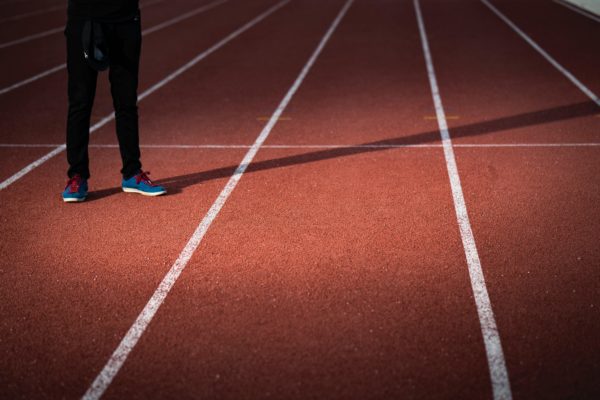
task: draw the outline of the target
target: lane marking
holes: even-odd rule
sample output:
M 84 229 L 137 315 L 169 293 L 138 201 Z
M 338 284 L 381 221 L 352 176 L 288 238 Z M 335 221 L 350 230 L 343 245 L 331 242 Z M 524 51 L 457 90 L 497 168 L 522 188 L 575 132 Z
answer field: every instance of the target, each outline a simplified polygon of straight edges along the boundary
M 305 78 L 354 0 L 347 0 L 335 19 L 323 37 L 315 50 L 257 138 L 194 232 L 183 250 L 152 296 L 102 370 L 83 397 L 84 400 L 92 400 L 99 399 L 108 387 L 122 366 L 142 335 L 201 242 L 206 233 L 240 180 L 245 171 L 250 164 Z
M 6 0 L 1 2 L 0 1 L 0 6 L 6 5 L 9 4 L 20 3 L 25 2 L 29 2 L 32 0 Z
M 2 49 L 31 41 L 58 33 L 64 31 L 65 27 L 66 26 L 62 25 L 61 26 L 44 31 L 29 35 L 21 38 L 6 42 L 0 44 L 0 49 Z M 158 3 L 165 0 L 153 0 L 139 6 L 141 8 Z M 40 14 L 43 12 L 33 12 L 31 13 L 23 14 L 16 17 L 27 17 Z M 51 9 L 46 9 L 52 11 L 65 7 L 61 6 L 59 7 L 54 7 Z M 0 21 L 1 22 L 19 18 L 11 17 L 11 18 Z
M 559 71 L 576 86 L 587 96 L 600 107 L 600 98 L 590 89 L 580 81 L 569 71 L 559 63 L 518 27 L 514 23 L 487 0 L 480 0 L 485 5 L 498 17 L 503 21 L 514 31 Z
M 65 6 L 61 4 L 61 5 L 51 7 L 39 10 L 24 13 L 0 19 L 0 23 L 18 20 L 30 17 L 47 13 L 60 10 L 64 10 Z
M 453 144 L 453 147 L 476 148 L 480 147 L 483 148 L 529 148 L 552 147 L 596 147 L 600 146 L 600 142 L 584 142 L 580 143 L 574 142 L 572 143 L 513 143 L 501 144 L 503 143 L 495 144 L 492 143 L 488 144 Z
M 597 16 L 585 10 L 579 8 L 567 2 L 559 0 L 554 0 L 554 2 L 565 7 L 569 8 L 569 9 L 593 20 L 597 22 L 600 22 L 600 17 Z
M 0 44 L 0 49 L 7 48 L 18 44 L 25 43 L 30 41 L 48 36 L 55 34 L 64 30 L 64 25 L 59 27 L 53 28 L 48 30 L 29 35 L 21 38 L 6 42 Z
M 23 86 L 36 81 L 46 76 L 50 75 L 63 69 L 66 67 L 66 63 L 58 65 L 40 73 L 23 80 L 11 85 L 0 89 L 0 95 L 4 94 Z
M 452 115 L 446 115 L 446 119 L 449 120 L 457 120 L 461 117 L 453 115 Z M 428 115 L 423 117 L 425 118 L 423 119 L 428 120 L 437 120 L 437 116 L 432 116 Z
M 159 30 L 175 24 L 192 17 L 203 12 L 209 11 L 211 9 L 228 1 L 229 0 L 217 0 L 213 2 L 199 7 L 195 9 L 146 29 L 141 32 L 143 36 L 153 33 Z M 0 89 L 0 95 L 4 94 L 38 80 L 44 77 L 66 68 L 66 63 L 63 63 L 26 79 L 6 87 Z M 56 28 L 57 31 L 62 31 L 65 27 Z
M 0 6 L 3 6 L 9 4 L 22 3 L 31 2 L 35 2 L 35 0 L 3 0 L 5 1 L 0 1 Z
M 158 24 L 143 31 L 142 34 L 145 35 L 152 33 L 170 26 L 178 23 L 186 19 L 188 19 L 196 15 L 207 11 L 218 6 L 227 2 L 229 0 L 218 0 L 211 3 L 207 4 L 188 12 Z
M 255 118 L 258 121 L 267 121 L 271 118 L 269 117 L 263 116 Z M 293 118 L 289 117 L 281 116 L 279 119 L 279 121 L 289 121 Z
M 199 62 L 263 20 L 270 15 L 291 1 L 292 0 L 283 0 L 281 1 L 233 32 L 211 47 L 198 55 L 187 63 L 158 82 L 146 90 L 138 96 L 138 102 L 142 100 L 194 66 Z M 28 165 L 7 179 L 0 183 L 0 190 L 3 190 L 45 162 L 66 149 L 66 145 L 61 145 L 46 155 Z M 90 128 L 90 135 L 103 126 L 114 119 L 114 112 L 102 119 Z
M 404 145 L 348 144 L 281 144 L 279 145 L 262 145 L 263 149 L 358 149 L 364 149 L 425 148 L 442 148 L 444 144 L 408 144 Z M 552 148 L 592 147 L 600 147 L 600 142 L 574 142 L 570 143 L 457 143 L 453 143 L 453 148 L 541 148 L 548 147 Z M 140 148 L 157 149 L 246 149 L 251 147 L 251 145 L 234 144 L 201 144 L 197 145 L 189 144 L 141 144 Z M 0 143 L 0 148 L 55 148 L 65 144 L 20 144 Z M 120 145 L 116 144 L 90 144 L 88 148 L 118 148 Z
M 153 5 L 160 3 L 166 0 L 151 0 L 141 3 L 140 4 L 140 9 Z
M 456 214 L 468 268 L 486 352 L 494 400 L 508 400 L 512 399 L 510 384 L 501 342 L 491 303 L 485 282 L 480 259 L 478 253 L 467 210 L 451 140 L 431 55 L 423 19 L 420 7 L 419 0 L 413 0 L 414 4 L 432 96 L 435 107 L 449 177 Z

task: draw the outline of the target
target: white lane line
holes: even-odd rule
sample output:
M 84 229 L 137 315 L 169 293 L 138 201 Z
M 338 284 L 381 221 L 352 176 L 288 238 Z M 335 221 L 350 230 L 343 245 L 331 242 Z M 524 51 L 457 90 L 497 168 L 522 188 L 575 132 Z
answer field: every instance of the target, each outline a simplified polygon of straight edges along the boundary
M 11 85 L 0 89 L 0 95 L 4 94 L 38 80 L 46 76 L 50 75 L 63 69 L 66 67 L 66 63 L 58 65 L 40 73 L 23 80 Z
M 0 1 L 0 6 L 1 6 L 9 4 L 20 3 L 26 2 L 30 2 L 33 0 L 6 0 L 1 2 Z
M 587 96 L 599 106 L 600 106 L 600 98 L 590 89 L 580 81 L 569 71 L 559 63 L 518 27 L 514 23 L 487 0 L 480 0 L 485 5 L 498 17 L 503 21 L 541 55 L 560 72 L 576 86 Z
M 575 142 L 573 143 L 510 143 L 504 144 L 500 143 L 496 144 L 492 143 L 488 144 L 453 144 L 453 147 L 472 148 L 545 148 L 559 148 L 563 147 L 567 148 L 571 147 L 596 147 L 600 146 L 600 143 L 591 142 L 583 143 L 579 143 Z
M 229 0 L 218 0 L 199 7 L 191 11 L 163 22 L 159 24 L 141 31 L 143 36 L 152 33 L 170 26 L 201 13 L 209 10 L 228 1 Z M 65 69 L 67 64 L 63 63 L 26 79 L 6 87 L 0 89 L 0 95 L 4 94 L 23 86 L 38 80 L 53 73 Z M 65 27 L 59 27 L 57 31 L 62 31 Z
M 175 24 L 211 9 L 228 1 L 229 0 L 219 0 L 199 7 L 193 10 L 175 17 L 142 31 L 142 35 L 147 35 Z M 0 43 L 0 49 L 31 41 L 32 40 L 55 34 L 56 33 L 64 31 L 65 27 L 60 25 L 59 27 L 31 35 L 5 43 Z M 158 0 L 148 3 L 155 4 L 165 0 Z
M 198 55 L 187 63 L 152 86 L 139 95 L 138 100 L 139 102 L 194 66 L 199 62 L 222 47 L 269 16 L 280 8 L 287 4 L 291 0 L 283 0 L 278 3 L 225 37 L 214 45 Z M 4 181 L 0 183 L 0 190 L 4 189 L 31 171 L 56 155 L 63 151 L 67 146 L 61 145 L 46 155 L 30 164 Z M 90 128 L 90 135 L 110 121 L 114 119 L 114 112 L 105 117 Z
M 582 15 L 591 19 L 597 22 L 600 22 L 600 17 L 597 16 L 585 10 L 583 10 L 567 2 L 560 0 L 554 0 L 554 2 Z
M 179 16 L 158 24 L 143 31 L 142 34 L 145 35 L 152 33 L 170 26 L 178 23 L 186 19 L 188 19 L 196 15 L 207 11 L 218 6 L 227 2 L 229 0 L 218 0 L 195 9 L 189 12 L 183 14 Z
M 177 259 L 129 330 L 100 373 L 82 398 L 86 400 L 99 399 L 110 384 L 122 366 L 142 335 L 201 242 L 206 233 L 240 180 L 245 171 L 252 161 L 264 142 L 268 137 L 276 123 L 307 75 L 328 41 L 351 5 L 354 0 L 348 0 L 342 8 L 302 70 L 247 153 L 198 226 Z
M 140 9 L 146 8 L 146 7 L 160 3 L 166 0 L 150 0 L 142 3 L 140 3 Z
M 420 7 L 419 0 L 414 0 L 414 5 L 417 18 L 422 45 L 433 100 L 435 107 L 452 193 L 456 214 L 469 272 L 470 279 L 485 347 L 492 386 L 494 400 L 507 400 L 512 399 L 510 384 L 501 342 L 491 303 L 486 286 L 481 264 L 469 219 L 460 179 L 438 85 Z
M 34 3 L 38 1 L 34 0 L 3 0 L 5 1 L 0 1 L 0 6 L 3 6 L 8 4 L 23 3 Z M 52 3 L 56 3 L 59 1 L 56 1 Z
M 24 13 L 0 19 L 0 23 L 18 20 L 34 16 L 52 12 L 54 11 L 63 10 L 65 9 L 65 6 L 61 4 L 61 5 L 51 7 L 34 11 Z
M 55 148 L 62 145 L 63 144 L 20 144 L 2 143 L 1 145 L 0 143 L 0 148 Z
M 0 23 L 18 20 L 31 17 L 48 13 L 61 10 L 66 10 L 66 6 L 62 4 L 42 9 L 41 9 L 11 16 L 0 19 Z M 148 0 L 150 1 L 143 2 L 139 4 L 140 9 L 165 1 L 166 0 Z
M 262 149 L 384 149 L 407 148 L 443 148 L 443 144 L 421 144 L 393 145 L 359 144 L 355 145 L 349 144 L 282 144 L 278 145 L 263 145 Z M 600 147 L 600 142 L 574 142 L 572 143 L 461 143 L 457 144 L 453 143 L 453 148 L 567 148 L 590 147 Z M 251 145 L 221 144 L 201 144 L 197 145 L 175 144 L 141 144 L 140 148 L 155 149 L 246 149 L 253 147 Z M 0 143 L 0 148 L 53 148 L 61 146 L 63 144 L 20 144 Z M 90 144 L 88 148 L 118 148 L 119 144 Z
M 60 27 L 52 28 L 48 30 L 29 35 L 21 38 L 6 42 L 0 44 L 0 49 L 2 49 L 41 38 L 55 34 L 64 31 L 65 27 L 62 24 Z M 8 21 L 27 17 L 41 14 L 45 11 L 46 12 L 57 10 L 65 6 L 60 6 L 58 7 L 54 7 L 50 9 L 42 10 L 25 14 L 20 15 L 2 20 L 0 22 Z M 143 8 L 146 6 L 158 3 L 165 0 L 154 0 L 139 6 Z
M 14 40 L 2 43 L 0 43 L 0 49 L 2 49 L 13 46 L 18 44 L 25 43 L 30 41 L 48 36 L 55 34 L 64 30 L 64 25 L 59 27 L 54 28 L 44 31 L 30 35 Z

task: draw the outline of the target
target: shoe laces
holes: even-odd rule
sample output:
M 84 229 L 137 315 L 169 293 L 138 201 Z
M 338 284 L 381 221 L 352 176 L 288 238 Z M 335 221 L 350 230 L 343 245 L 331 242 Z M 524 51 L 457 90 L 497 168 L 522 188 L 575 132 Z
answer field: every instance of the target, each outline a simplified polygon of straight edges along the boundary
M 150 179 L 148 176 L 150 174 L 149 170 L 148 172 L 141 171 L 140 173 L 135 176 L 136 182 L 136 184 L 140 184 L 140 182 L 142 182 L 150 186 L 154 187 L 155 185 Z
M 78 174 L 76 174 L 67 181 L 66 187 L 68 187 L 70 193 L 77 193 L 81 184 L 82 180 L 81 176 Z

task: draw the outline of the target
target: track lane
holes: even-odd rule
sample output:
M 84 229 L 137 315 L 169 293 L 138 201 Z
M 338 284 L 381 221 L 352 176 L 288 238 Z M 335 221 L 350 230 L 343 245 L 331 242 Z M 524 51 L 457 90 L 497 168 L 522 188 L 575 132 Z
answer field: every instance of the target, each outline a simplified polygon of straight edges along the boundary
M 453 2 L 437 8 L 438 2 L 425 2 L 426 18 L 431 21 L 431 44 L 434 60 L 443 62 L 438 72 L 443 98 L 447 98 L 447 114 L 454 117 L 448 119 L 454 143 L 500 143 L 565 142 L 597 142 L 600 136 L 597 117 L 598 107 L 577 88 L 483 5 L 478 0 Z
M 180 47 L 171 45 L 171 41 L 167 37 L 155 42 L 146 43 L 142 56 L 142 65 L 147 66 L 141 70 L 139 95 L 172 73 L 190 60 L 230 35 L 248 22 L 253 17 L 268 9 L 272 2 L 261 1 L 250 4 L 246 3 L 235 5 L 226 4 L 210 11 L 199 18 L 203 21 L 206 34 L 198 38 L 186 34 Z M 9 103 L 18 110 L 12 110 L 10 106 L 3 110 L 7 117 L 1 123 L 6 125 L 2 141 L 24 143 L 41 140 L 60 143 L 64 137 L 64 117 L 66 110 L 61 103 L 36 97 L 22 97 L 17 97 L 26 101 L 27 108 L 39 109 L 39 102 L 47 101 L 52 107 L 42 109 L 46 118 L 27 119 L 26 121 L 11 117 L 23 113 L 22 104 Z M 92 125 L 105 118 L 112 112 L 112 103 L 107 82 L 107 77 L 103 75 L 104 79 L 100 80 L 92 117 Z M 48 96 L 67 96 L 63 87 L 64 83 L 54 78 L 44 82 L 51 88 L 52 92 L 43 92 Z M 187 25 L 177 27 L 173 26 L 164 30 L 162 34 L 182 35 L 188 29 L 195 29 L 198 20 L 194 21 L 186 21 Z M 149 54 L 152 58 L 148 60 L 144 54 Z M 16 172 L 28 164 L 23 164 Z M 28 87 L 27 90 L 33 90 L 33 87 Z
M 64 182 L 55 172 L 63 164 L 54 159 L 54 169 L 41 169 L 34 183 L 16 192 L 2 192 L 2 222 L 2 276 L 4 284 L 0 288 L 2 303 L 1 347 L 6 368 L 2 369 L 1 398 L 74 398 L 82 395 L 104 360 L 99 354 L 110 351 L 120 340 L 119 333 L 124 330 L 148 297 L 194 228 L 193 216 L 207 211 L 210 202 L 223 184 L 223 177 L 182 191 L 172 188 L 172 192 L 186 207 L 173 207 L 173 198 L 143 199 L 115 191 L 120 163 L 115 149 L 96 149 L 91 152 L 95 173 L 89 200 L 84 207 L 69 207 L 61 203 L 59 191 Z M 145 153 L 146 162 L 168 175 L 205 168 L 216 168 L 234 163 L 242 155 L 235 151 L 217 154 L 193 150 L 185 153 L 178 149 L 174 155 L 163 151 Z M 27 209 L 27 217 L 23 216 L 22 209 Z
M 3 43 L 21 38 L 27 36 L 32 35 L 61 26 L 66 22 L 67 6 L 67 1 L 62 1 L 58 4 L 50 5 L 40 5 L 25 12 L 0 16 L 0 43 Z M 141 0 L 139 6 L 143 10 L 166 1 L 164 0 Z M 174 5 L 186 3 L 189 0 L 171 0 L 170 4 Z
M 463 180 L 473 212 L 473 227 L 483 245 L 481 255 L 488 266 L 487 277 L 506 351 L 508 366 L 514 379 L 515 396 L 526 398 L 534 397 L 595 399 L 600 393 L 596 377 L 600 367 L 596 334 L 600 326 L 596 304 L 600 301 L 597 266 L 600 260 L 596 239 L 599 233 L 600 213 L 599 207 L 600 191 L 596 177 L 600 170 L 598 163 L 599 149 L 537 149 L 525 153 L 521 150 L 485 150 L 474 153 L 467 149 L 457 149 L 457 154 L 465 172 Z
M 23 165 L 34 161 L 45 155 L 50 149 L 48 148 L 0 148 L 0 158 L 2 161 L 0 164 L 0 181 L 7 179 L 14 174 L 15 170 Z
M 268 149 L 260 151 L 163 305 L 107 393 L 107 398 L 181 397 L 232 398 L 246 397 L 303 398 L 429 398 L 439 396 L 462 398 L 487 398 L 491 393 L 483 345 L 457 226 L 443 156 L 439 149 L 342 150 Z M 378 140 L 384 132 L 340 129 L 370 118 L 371 109 L 343 108 L 338 105 L 355 96 L 361 98 L 363 88 L 370 88 L 374 100 L 396 90 L 400 99 L 411 93 L 410 111 L 429 100 L 429 113 L 433 112 L 412 4 L 360 1 L 354 4 L 285 113 L 292 119 L 279 122 L 267 143 L 295 142 L 318 143 L 329 132 L 341 142 Z M 430 129 L 431 122 L 416 116 L 403 121 L 403 112 L 385 115 L 401 131 Z M 420 96 L 412 86 L 388 85 L 391 74 L 373 73 L 383 66 L 419 78 Z M 324 85 L 323 75 L 346 83 L 361 78 L 361 85 L 338 85 L 337 100 L 323 101 L 316 88 Z M 407 55 L 378 44 L 378 37 L 411 37 L 418 40 L 402 42 Z M 354 64 L 347 63 L 349 44 L 359 37 L 363 45 L 353 49 Z M 311 131 L 312 122 L 320 116 L 326 120 L 319 122 L 320 131 Z
M 81 395 L 103 364 L 183 246 L 197 222 L 197 215 L 203 215 L 247 149 L 221 151 L 145 149 L 144 162 L 159 178 L 193 173 L 197 171 L 226 170 L 226 175 L 206 177 L 203 183 L 184 181 L 168 185 L 173 197 L 146 199 L 115 192 L 119 165 L 117 149 L 94 149 L 90 150 L 92 173 L 90 202 L 70 208 L 59 202 L 59 191 L 63 181 L 57 171 L 62 170 L 62 160 L 55 159 L 23 179 L 23 190 L 2 191 L 2 237 L 10 239 L 2 242 L 2 254 L 10 255 L 3 260 L 4 282 L 11 282 L 11 286 L 2 286 L 3 310 L 2 337 L 7 338 L 1 345 L 8 359 L 15 360 L 15 367 L 3 370 L 2 381 L 10 383 L 2 388 L 4 397 L 31 397 L 50 398 Z M 231 119 L 238 115 L 235 104 L 244 102 L 257 113 L 261 110 L 273 108 L 304 60 L 337 4 L 326 6 L 316 2 L 310 9 L 324 14 L 308 14 L 303 6 L 294 8 L 263 22 L 249 41 L 233 42 L 212 57 L 224 57 L 218 65 L 231 73 L 213 77 L 209 69 L 197 71 L 172 83 L 184 87 L 201 79 L 206 87 L 225 88 L 231 75 L 241 74 L 248 86 L 237 86 L 237 97 L 228 97 L 232 105 L 211 116 L 216 120 Z M 237 65 L 248 65 L 262 46 L 270 47 L 270 57 L 260 61 L 262 69 L 239 69 Z M 239 130 L 240 142 L 257 135 L 261 128 L 253 118 Z M 149 130 L 153 119 L 141 117 L 142 131 Z M 303 32 L 308 27 L 314 27 L 315 32 L 299 39 L 298 32 Z M 149 97 L 148 102 L 164 103 L 167 98 Z M 25 220 L 17 212 L 24 207 L 29 211 Z M 294 40 L 294 48 L 281 45 Z M 40 231 L 40 224 L 49 228 Z M 71 245 L 79 243 L 77 251 Z M 75 263 L 69 261 L 80 255 Z M 306 15 L 298 22 L 298 15 Z M 44 181 L 42 189 L 36 185 Z
M 5 88 L 61 64 L 66 62 L 65 39 L 63 33 L 67 15 L 63 14 L 51 20 L 51 25 L 47 29 L 38 28 L 31 34 L 35 34 L 47 30 L 58 29 L 58 32 L 52 35 L 4 48 L 0 48 L 0 55 L 11 62 L 0 65 L 0 87 Z M 210 0 L 204 0 L 200 2 L 178 1 L 173 4 L 164 2 L 155 4 L 151 7 L 142 7 L 141 11 L 142 21 L 142 29 L 146 29 L 178 16 L 210 2 Z M 3 44 L 15 39 L 22 39 L 26 35 L 13 33 L 13 38 L 5 40 L 0 40 Z
M 524 2 L 505 0 L 494 0 L 490 2 L 536 41 L 543 48 L 576 76 L 587 86 L 598 95 L 600 94 L 600 79 L 597 72 L 600 68 L 600 58 L 594 44 L 600 42 L 600 23 L 576 13 L 553 1 L 545 1 L 535 0 Z
M 10 20 L 10 17 L 5 17 L 9 20 L 0 23 L 0 44 L 3 48 L 8 43 L 19 40 L 26 37 L 42 33 L 64 25 L 66 18 L 66 7 L 61 7 L 41 15 L 34 15 L 30 17 L 21 19 Z M 54 37 L 59 37 L 57 33 Z M 0 20 L 4 18 L 0 17 Z M 4 50 L 2 47 L 0 50 Z
M 475 236 L 480 244 L 480 254 L 504 349 L 515 398 L 596 398 L 599 392 L 594 376 L 599 370 L 595 338 L 599 326 L 595 305 L 599 299 L 597 266 L 600 258 L 594 238 L 598 237 L 600 189 L 596 183 L 599 165 L 597 148 L 504 148 L 472 149 L 457 147 L 455 151 Z M 450 132 L 457 143 L 523 142 L 540 141 L 555 142 L 597 140 L 596 104 L 588 101 L 580 102 L 582 94 L 522 41 L 501 22 L 493 23 L 495 16 L 485 17 L 478 2 L 447 4 L 424 2 L 424 14 L 432 35 L 431 42 L 444 104 L 461 118 L 451 122 Z M 462 123 L 478 126 L 477 120 L 487 121 L 478 125 L 489 129 L 465 129 Z

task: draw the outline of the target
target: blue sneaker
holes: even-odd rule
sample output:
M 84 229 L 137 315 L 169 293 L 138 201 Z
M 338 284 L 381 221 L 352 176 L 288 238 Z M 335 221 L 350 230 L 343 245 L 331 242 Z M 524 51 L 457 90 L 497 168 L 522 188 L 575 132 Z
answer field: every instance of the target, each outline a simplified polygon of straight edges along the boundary
M 149 172 L 140 171 L 139 173 L 128 179 L 122 179 L 122 189 L 124 192 L 137 193 L 147 196 L 157 196 L 167 193 L 164 187 L 155 184 L 148 178 Z
M 88 193 L 88 189 L 87 180 L 83 179 L 78 173 L 71 178 L 67 182 L 66 186 L 62 194 L 62 198 L 64 202 L 81 202 L 85 200 Z

